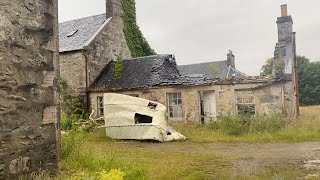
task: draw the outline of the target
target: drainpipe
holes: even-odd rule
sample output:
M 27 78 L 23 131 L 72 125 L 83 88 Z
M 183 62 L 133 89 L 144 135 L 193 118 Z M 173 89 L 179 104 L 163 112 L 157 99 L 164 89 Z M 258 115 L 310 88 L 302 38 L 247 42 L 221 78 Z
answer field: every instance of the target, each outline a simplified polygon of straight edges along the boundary
M 300 114 L 300 98 L 299 87 L 299 83 L 298 66 L 296 50 L 296 32 L 293 32 L 293 36 L 294 52 L 294 71 L 296 92 L 296 116 L 299 116 Z
M 88 67 L 88 62 L 89 64 L 88 58 L 89 60 L 88 55 L 89 53 L 86 51 L 84 51 L 85 63 L 85 70 L 86 78 L 85 76 L 86 81 L 85 88 L 85 108 L 86 112 L 89 112 L 90 108 L 89 109 L 90 105 L 89 100 L 90 102 L 89 93 L 89 82 Z

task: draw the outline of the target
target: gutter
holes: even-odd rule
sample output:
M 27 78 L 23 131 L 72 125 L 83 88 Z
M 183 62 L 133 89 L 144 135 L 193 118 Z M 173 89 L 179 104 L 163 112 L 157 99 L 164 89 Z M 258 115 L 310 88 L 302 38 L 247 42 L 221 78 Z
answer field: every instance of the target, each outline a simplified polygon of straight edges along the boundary
M 89 92 L 89 81 L 88 66 L 88 52 L 83 50 L 84 54 L 83 52 L 85 59 L 85 72 L 86 76 L 85 77 L 86 81 L 85 86 L 85 106 L 86 112 L 89 112 L 90 108 L 89 110 L 90 103 Z
M 296 32 L 293 32 L 293 39 L 294 43 L 293 41 L 294 47 L 294 70 L 295 80 L 296 100 L 296 111 L 298 117 L 300 114 L 300 100 L 299 85 L 299 81 L 298 66 L 296 50 Z

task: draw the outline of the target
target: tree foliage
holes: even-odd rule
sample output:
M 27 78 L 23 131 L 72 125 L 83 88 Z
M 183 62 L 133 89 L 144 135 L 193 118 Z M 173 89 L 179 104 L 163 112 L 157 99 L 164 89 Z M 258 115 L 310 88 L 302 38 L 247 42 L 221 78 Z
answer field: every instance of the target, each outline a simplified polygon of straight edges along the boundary
M 320 61 L 312 62 L 307 58 L 303 56 L 299 56 L 297 57 L 298 65 L 299 85 L 300 97 L 300 103 L 305 106 L 308 105 L 320 105 Z M 265 74 L 270 74 L 272 73 L 272 69 L 273 63 L 272 59 L 268 59 L 265 64 L 262 68 L 262 73 Z
M 269 74 L 272 74 L 273 64 L 273 59 L 271 58 L 267 60 L 265 65 L 262 66 L 261 70 L 262 74 L 267 74 L 265 75 Z
M 305 57 L 298 57 L 298 62 L 299 82 L 299 87 L 301 104 L 304 105 L 320 105 L 320 61 L 316 62 L 310 62 L 310 60 Z
M 129 48 L 131 52 L 132 57 L 137 57 L 153 55 L 155 54 L 155 52 L 150 46 L 147 41 L 144 37 L 137 24 L 136 17 L 136 13 L 135 0 L 122 0 L 122 4 L 124 12 L 123 18 L 124 22 L 124 32 L 127 43 Z

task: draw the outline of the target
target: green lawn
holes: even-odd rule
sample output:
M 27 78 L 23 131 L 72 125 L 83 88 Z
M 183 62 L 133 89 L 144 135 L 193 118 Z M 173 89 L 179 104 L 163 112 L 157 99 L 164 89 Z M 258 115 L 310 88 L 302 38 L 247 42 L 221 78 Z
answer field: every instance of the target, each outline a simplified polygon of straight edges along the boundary
M 287 162 L 281 156 L 270 163 L 261 164 L 264 160 L 274 156 L 264 152 L 251 154 L 241 151 L 243 146 L 255 148 L 255 145 L 266 146 L 271 146 L 275 143 L 291 143 L 305 141 L 320 141 L 320 107 L 308 107 L 302 109 L 302 114 L 299 120 L 286 122 L 285 126 L 272 132 L 252 132 L 235 135 L 221 131 L 224 128 L 216 129 L 209 125 L 205 126 L 190 124 L 173 124 L 174 127 L 188 137 L 187 141 L 179 142 L 160 143 L 129 141 L 115 141 L 106 137 L 103 128 L 90 133 L 70 133 L 62 138 L 62 152 L 61 171 L 57 177 L 50 178 L 41 175 L 35 176 L 35 179 L 72 179 L 76 180 L 89 179 L 120 179 L 124 174 L 124 179 L 217 179 L 293 179 L 311 177 L 308 179 L 316 179 L 320 176 L 319 170 L 302 168 L 303 158 L 291 160 L 289 156 Z M 230 154 L 224 151 L 235 151 Z M 229 148 L 225 150 L 219 146 Z M 257 169 L 251 169 L 251 167 L 257 167 Z M 293 159 L 296 155 L 291 155 Z M 319 176 L 314 178 L 314 174 Z

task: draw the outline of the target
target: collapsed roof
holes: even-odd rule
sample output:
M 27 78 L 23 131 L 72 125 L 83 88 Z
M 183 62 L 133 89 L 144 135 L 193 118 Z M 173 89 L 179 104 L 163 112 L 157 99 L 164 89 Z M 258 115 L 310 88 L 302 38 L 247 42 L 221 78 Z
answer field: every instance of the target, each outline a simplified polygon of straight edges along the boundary
M 225 71 L 229 71 L 220 77 L 212 76 L 207 72 L 209 74 L 192 74 L 188 73 L 182 74 L 179 70 L 176 63 L 175 56 L 166 54 L 164 55 L 156 55 L 125 60 L 124 60 L 117 65 L 122 67 L 115 67 L 117 62 L 113 61 L 108 64 L 95 81 L 91 84 L 90 89 L 92 91 L 117 90 L 144 89 L 156 87 L 171 86 L 193 86 L 200 85 L 223 84 L 229 84 L 233 82 L 239 83 L 256 82 L 265 82 L 270 80 L 262 79 L 258 77 L 248 77 L 244 74 L 225 64 L 225 68 L 220 61 L 219 67 Z M 215 64 L 214 62 L 209 64 Z M 199 65 L 203 67 L 203 64 Z M 118 72 L 120 68 L 121 72 Z

